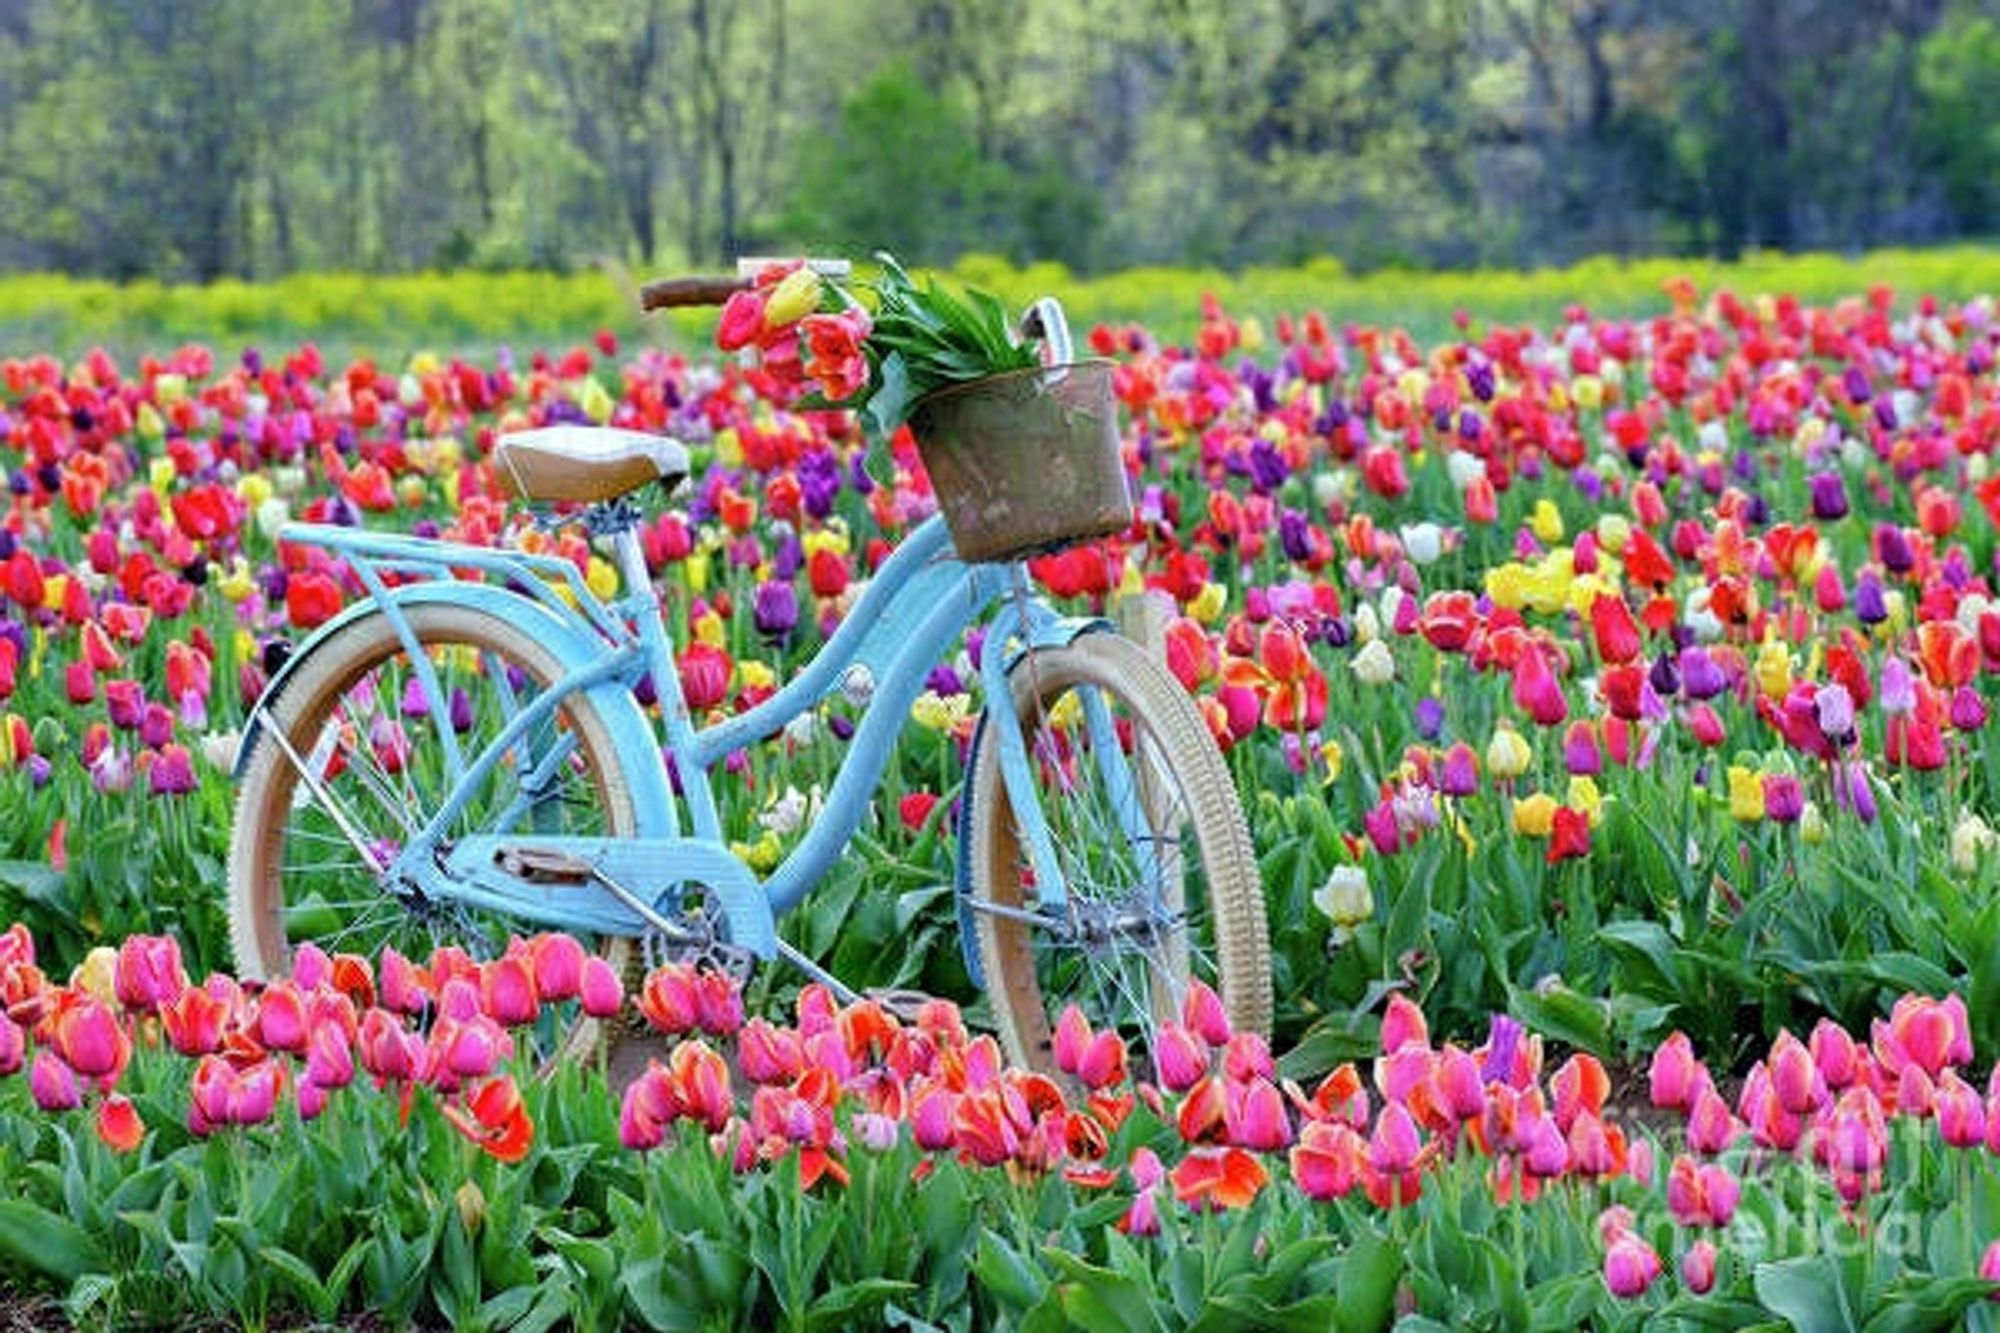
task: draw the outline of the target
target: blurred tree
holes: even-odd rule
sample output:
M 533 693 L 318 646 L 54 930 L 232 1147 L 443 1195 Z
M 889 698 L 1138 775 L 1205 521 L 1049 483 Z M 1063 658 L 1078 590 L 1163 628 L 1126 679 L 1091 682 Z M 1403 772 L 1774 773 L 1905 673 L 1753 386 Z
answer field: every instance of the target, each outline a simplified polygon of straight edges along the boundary
M 2000 0 L 1322 0 L 1133 0 L 1123 7 L 1054 0 L 851 0 L 837 7 L 752 0 L 0 0 L 0 266 L 205 278 L 311 269 L 723 259 L 741 250 L 807 240 L 942 260 L 969 249 L 1089 267 L 1157 261 L 1239 265 L 1330 253 L 1353 265 L 1539 263 L 1598 253 L 1913 243 L 1991 230 L 2000 200 L 2000 135 L 1988 104 L 2000 79 Z
M 1920 105 L 1918 128 L 1923 164 L 1936 175 L 1957 228 L 1977 234 L 1993 235 L 2000 226 L 2000 116 L 1995 113 L 1996 97 L 2000 97 L 2000 16 L 1993 5 L 1961 4 L 1919 46 L 1916 79 Z

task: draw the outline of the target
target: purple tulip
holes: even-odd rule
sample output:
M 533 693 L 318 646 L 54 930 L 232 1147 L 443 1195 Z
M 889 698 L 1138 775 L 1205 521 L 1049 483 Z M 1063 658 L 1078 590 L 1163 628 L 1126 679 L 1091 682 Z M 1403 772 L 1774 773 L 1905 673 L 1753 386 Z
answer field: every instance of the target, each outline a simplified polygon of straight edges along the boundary
M 798 605 L 796 589 L 792 583 L 771 581 L 758 585 L 753 598 L 753 616 L 758 632 L 768 638 L 781 638 L 793 631 L 798 619 Z

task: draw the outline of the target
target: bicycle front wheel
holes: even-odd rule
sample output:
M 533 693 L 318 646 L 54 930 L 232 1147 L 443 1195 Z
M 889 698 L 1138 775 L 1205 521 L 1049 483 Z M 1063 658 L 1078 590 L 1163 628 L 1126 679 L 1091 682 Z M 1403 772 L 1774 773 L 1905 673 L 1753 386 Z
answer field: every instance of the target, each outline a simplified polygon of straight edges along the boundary
M 494 957 L 524 925 L 510 916 L 429 898 L 389 883 L 383 871 L 455 793 L 445 738 L 449 733 L 468 765 L 537 694 L 564 674 L 555 655 L 498 615 L 464 606 L 419 603 L 404 612 L 445 705 L 435 709 L 419 684 L 420 671 L 384 613 L 364 615 L 311 649 L 266 711 L 239 785 L 229 870 L 229 920 L 236 965 L 246 978 L 267 979 L 289 971 L 294 945 L 310 938 L 323 948 L 376 958 L 387 945 L 422 964 L 439 944 L 458 944 L 476 957 Z M 631 836 L 637 826 L 632 801 L 608 728 L 587 698 L 576 693 L 520 738 L 467 799 L 445 832 L 445 841 L 474 834 Z M 630 942 L 585 937 L 624 971 Z
M 1073 1002 L 1096 1027 L 1111 1027 L 1144 1049 L 1159 1025 L 1174 1020 L 1194 976 L 1215 988 L 1236 1029 L 1268 1032 L 1272 1006 L 1268 927 L 1255 859 L 1235 787 L 1197 707 L 1169 673 L 1130 642 L 1109 633 L 1090 633 L 1063 647 L 1026 652 L 1009 673 L 1037 802 L 1067 899 L 1055 905 L 1038 900 L 1032 852 L 1001 771 L 998 739 L 983 721 L 971 766 L 967 840 L 972 916 L 994 1022 L 1010 1058 L 1037 1069 L 1051 1068 L 1053 1022 Z

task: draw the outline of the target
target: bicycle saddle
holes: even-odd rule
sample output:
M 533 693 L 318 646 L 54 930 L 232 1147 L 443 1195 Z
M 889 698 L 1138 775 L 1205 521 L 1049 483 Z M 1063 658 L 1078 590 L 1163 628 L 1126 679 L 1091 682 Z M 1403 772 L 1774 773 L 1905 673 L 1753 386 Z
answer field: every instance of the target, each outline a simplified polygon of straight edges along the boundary
M 595 503 L 614 499 L 658 479 L 670 490 L 688 476 L 689 460 L 684 446 L 668 437 L 609 427 L 560 425 L 502 435 L 493 451 L 495 470 L 502 485 L 519 498 L 536 501 Z

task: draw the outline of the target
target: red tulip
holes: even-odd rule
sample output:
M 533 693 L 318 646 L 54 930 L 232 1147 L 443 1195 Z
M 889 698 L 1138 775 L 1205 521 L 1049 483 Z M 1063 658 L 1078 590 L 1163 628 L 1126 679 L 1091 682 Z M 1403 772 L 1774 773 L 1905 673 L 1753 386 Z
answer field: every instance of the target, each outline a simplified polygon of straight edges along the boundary
M 95 1129 L 101 1140 L 115 1151 L 123 1153 L 135 1150 L 143 1140 L 145 1127 L 133 1103 L 122 1094 L 114 1093 L 104 1098 L 98 1105 L 95 1120 Z
M 1268 1181 L 1268 1173 L 1257 1157 L 1240 1147 L 1193 1147 L 1169 1175 L 1178 1200 L 1197 1210 L 1227 1210 L 1248 1207 Z
M 183 1056 L 194 1057 L 214 1052 L 221 1048 L 225 1024 L 230 1012 L 229 1005 L 203 988 L 188 986 L 158 1008 L 164 1032 L 174 1049 Z
M 513 1078 L 504 1074 L 483 1084 L 466 1098 L 463 1104 L 448 1101 L 439 1107 L 448 1121 L 464 1135 L 497 1160 L 511 1163 L 523 1160 L 532 1145 L 533 1124 Z

